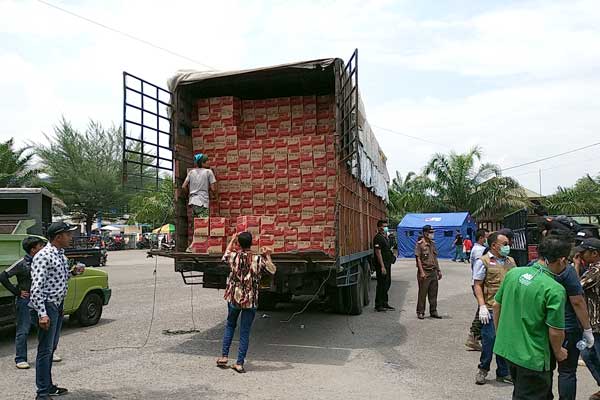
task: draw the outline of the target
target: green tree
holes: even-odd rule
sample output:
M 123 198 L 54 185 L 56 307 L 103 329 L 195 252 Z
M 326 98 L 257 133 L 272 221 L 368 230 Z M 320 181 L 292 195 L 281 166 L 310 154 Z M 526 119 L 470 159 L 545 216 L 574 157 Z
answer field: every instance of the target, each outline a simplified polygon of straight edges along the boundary
M 168 223 L 174 223 L 175 210 L 174 189 L 173 181 L 171 177 L 166 177 L 160 181 L 159 190 L 155 192 L 147 191 L 140 192 L 131 198 L 130 203 L 129 201 L 132 222 L 139 223 L 149 224 L 154 227 L 158 227 Z
M 62 118 L 58 125 L 54 127 L 54 135 L 50 137 L 46 136 L 49 145 L 34 145 L 35 152 L 41 160 L 43 167 L 43 172 L 49 176 L 48 187 L 62 199 L 70 213 L 81 216 L 85 220 L 87 233 L 91 233 L 92 224 L 100 211 L 105 215 L 121 208 L 127 203 L 127 197 L 123 191 L 121 183 L 122 169 L 122 130 L 118 127 L 104 128 L 100 123 L 91 121 L 85 131 L 81 132 L 73 128 L 69 122 Z
M 31 167 L 33 152 L 25 153 L 31 148 L 27 147 L 20 149 L 15 149 L 14 142 L 12 138 L 5 142 L 0 142 L 0 187 L 22 187 L 34 185 L 37 181 L 39 170 L 35 169 Z
M 461 155 L 453 152 L 446 154 L 435 154 L 427 164 L 423 171 L 426 181 L 426 185 L 433 194 L 432 208 L 436 211 L 469 211 L 474 217 L 485 218 L 498 218 L 513 210 L 527 205 L 526 195 L 517 181 L 510 177 L 503 177 L 499 166 L 489 163 L 481 163 L 482 154 L 480 148 L 476 147 Z
M 559 186 L 556 193 L 546 198 L 545 204 L 550 214 L 561 215 L 590 214 L 596 214 L 600 213 L 600 177 L 594 178 L 588 175 L 577 180 L 574 186 L 565 188 Z
M 408 172 L 404 178 L 398 171 L 393 179 L 389 189 L 389 201 L 388 208 L 390 224 L 395 227 L 400 221 L 404 215 L 410 212 L 426 212 L 434 207 L 434 200 L 429 192 L 424 177 L 418 175 L 413 172 Z

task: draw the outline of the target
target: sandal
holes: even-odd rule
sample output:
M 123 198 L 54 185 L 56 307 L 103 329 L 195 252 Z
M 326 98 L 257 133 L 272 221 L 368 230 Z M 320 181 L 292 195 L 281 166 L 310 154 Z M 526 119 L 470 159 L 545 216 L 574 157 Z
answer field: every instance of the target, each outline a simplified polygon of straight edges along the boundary
M 226 357 L 222 357 L 218 359 L 217 359 L 216 363 L 218 368 L 227 368 L 228 366 L 228 358 Z
M 243 365 L 235 364 L 231 366 L 232 369 L 238 373 L 242 374 L 246 373 L 245 369 L 244 369 Z

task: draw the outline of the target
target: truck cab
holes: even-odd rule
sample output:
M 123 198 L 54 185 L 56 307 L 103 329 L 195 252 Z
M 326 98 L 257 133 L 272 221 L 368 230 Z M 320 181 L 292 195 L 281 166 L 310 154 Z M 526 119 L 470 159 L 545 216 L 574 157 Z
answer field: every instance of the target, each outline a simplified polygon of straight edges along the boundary
M 52 195 L 45 188 L 0 188 L 0 273 L 25 256 L 21 243 L 26 237 L 31 235 L 44 237 L 47 228 L 52 220 Z M 94 268 L 87 268 L 84 273 L 70 279 L 68 292 L 64 304 L 64 314 L 75 316 L 84 327 L 96 324 L 101 317 L 103 306 L 107 305 L 111 296 L 111 290 L 108 285 L 108 274 L 104 271 Z M 0 327 L 14 323 L 15 319 L 15 297 L 0 284 Z M 72 264 L 79 260 L 80 253 L 71 256 L 66 252 L 67 257 Z

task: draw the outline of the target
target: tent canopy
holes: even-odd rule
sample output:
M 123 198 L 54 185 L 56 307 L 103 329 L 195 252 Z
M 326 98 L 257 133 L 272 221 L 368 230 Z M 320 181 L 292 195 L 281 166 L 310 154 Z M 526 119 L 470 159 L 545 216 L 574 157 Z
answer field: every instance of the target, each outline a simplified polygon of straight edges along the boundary
M 172 224 L 166 224 L 161 227 L 153 230 L 152 233 L 159 234 L 159 233 L 166 234 L 175 232 L 175 226 Z
M 464 238 L 469 237 L 473 239 L 477 227 L 476 223 L 472 218 L 468 212 L 458 212 L 456 213 L 438 213 L 416 214 L 407 214 L 402 220 L 397 228 L 399 256 L 406 257 L 414 257 L 414 250 L 418 237 L 422 232 L 422 227 L 426 225 L 431 225 L 435 232 L 434 238 L 438 252 L 438 258 L 453 258 L 455 249 L 452 245 L 457 232 L 460 232 Z
M 122 229 L 116 226 L 111 225 L 107 225 L 100 228 L 100 230 L 109 231 L 115 231 L 120 232 L 121 230 Z

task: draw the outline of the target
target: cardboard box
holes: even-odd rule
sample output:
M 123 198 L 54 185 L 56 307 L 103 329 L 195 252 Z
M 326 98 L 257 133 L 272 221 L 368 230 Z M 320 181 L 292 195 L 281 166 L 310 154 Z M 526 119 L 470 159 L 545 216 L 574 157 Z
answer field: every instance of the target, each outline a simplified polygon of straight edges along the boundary
M 253 199 L 252 204 L 253 208 L 259 207 L 263 207 L 267 204 L 265 204 L 265 200 L 264 193 L 262 192 L 253 192 Z
M 289 228 L 284 230 L 284 237 L 285 241 L 297 241 L 298 239 L 298 232 L 297 228 Z
M 226 240 L 224 236 L 222 237 L 209 237 L 208 240 L 208 254 L 223 254 L 224 252 L 225 240 Z
M 205 217 L 201 218 L 194 218 L 194 228 L 193 233 L 194 231 L 194 237 L 198 236 L 201 237 L 205 237 L 209 236 L 209 219 L 208 217 Z
M 324 226 L 320 225 L 315 225 L 311 226 L 311 241 L 315 241 L 322 242 L 324 237 Z
M 299 199 L 303 198 L 302 197 L 303 190 L 302 189 L 302 185 L 298 184 L 290 184 L 289 187 L 289 191 L 290 203 L 294 198 Z
M 264 155 L 262 165 L 264 170 L 274 171 L 276 168 L 275 159 L 274 155 Z
M 272 186 L 276 185 L 275 170 L 264 170 L 263 173 L 263 181 L 264 185 L 267 185 Z
M 273 249 L 274 245 L 275 239 L 273 235 L 269 235 L 261 234 L 259 237 L 259 248 L 266 247 Z
M 268 139 L 263 139 L 262 141 L 263 155 L 275 156 L 276 148 L 276 139 L 272 138 Z
M 302 225 L 302 217 L 301 213 L 292 213 L 291 211 L 289 215 L 288 213 L 288 221 L 289 219 L 288 225 L 292 228 L 296 228 Z
M 312 226 L 314 223 L 314 214 L 308 210 L 307 209 L 303 209 L 303 211 L 301 215 L 301 225 L 304 226 Z
M 314 169 L 312 168 L 301 169 L 302 177 L 302 184 L 309 183 L 314 183 L 316 178 Z
M 298 250 L 298 245 L 297 241 L 286 241 L 285 244 L 286 252 L 294 252 Z
M 299 214 L 301 214 L 303 211 L 302 203 L 301 202 L 297 203 L 294 200 L 293 202 L 290 198 L 290 203 L 289 207 L 290 213 Z
M 310 136 L 302 136 L 300 140 L 300 153 L 312 153 L 313 149 L 312 148 L 312 137 Z
M 225 236 L 226 232 L 225 230 L 228 225 L 229 225 L 229 221 L 227 218 L 219 217 L 210 217 L 210 236 L 212 237 Z
M 288 186 L 286 185 L 277 185 L 277 198 L 278 206 L 288 207 L 290 202 L 289 191 Z
M 257 121 L 255 128 L 255 137 L 258 139 L 263 139 L 267 137 L 267 133 L 268 129 L 267 124 L 266 122 L 259 122 Z
M 237 218 L 236 223 L 237 232 L 250 232 L 253 236 L 257 237 L 260 233 L 260 216 L 255 215 L 249 216 L 251 215 L 244 215 L 246 216 L 241 216 Z
M 323 198 L 315 198 L 314 208 L 315 212 L 319 214 L 323 214 L 327 213 L 327 199 Z
M 313 169 L 314 181 L 316 183 L 322 183 L 326 184 L 327 182 L 327 169 L 324 167 L 318 167 L 320 168 L 315 168 Z
M 311 241 L 310 244 L 310 250 L 313 251 L 324 251 L 324 246 L 322 241 Z
M 308 182 L 303 182 L 302 187 L 302 199 L 311 199 L 314 201 L 315 194 L 314 187 L 314 183 Z
M 197 254 L 208 254 L 209 252 L 209 244 L 208 237 L 201 237 L 203 238 L 198 238 L 198 240 L 191 243 L 190 248 L 191 252 Z
M 269 230 L 274 230 L 276 227 L 276 217 L 274 216 L 264 216 L 264 215 L 260 217 L 260 225 L 261 231 L 262 233 L 264 229 Z
M 301 153 L 300 156 L 300 168 L 303 169 L 312 169 L 314 165 L 313 162 L 313 157 L 312 153 Z M 288 166 L 290 163 L 288 158 L 288 160 Z
M 286 228 L 290 225 L 288 225 L 289 221 L 289 217 L 288 214 L 278 214 L 276 218 L 276 223 L 278 227 Z
M 327 225 L 327 221 L 326 216 L 325 214 L 319 214 L 315 213 L 313 217 L 313 221 L 314 225 Z
M 320 198 L 324 199 L 328 197 L 328 192 L 327 188 L 326 183 L 319 182 L 314 184 L 314 197 L 316 198 Z
M 301 185 L 302 183 L 302 170 L 299 168 L 290 168 L 287 170 L 288 182 L 289 186 L 296 185 Z
M 285 242 L 283 239 L 279 238 L 275 238 L 273 246 L 273 252 L 276 253 L 282 253 L 286 252 Z
M 311 249 L 311 242 L 309 241 L 303 241 L 299 240 L 297 243 L 298 249 L 298 251 L 310 251 Z
M 328 190 L 337 188 L 336 187 L 336 177 L 334 176 L 328 176 L 327 179 L 327 188 Z
M 310 241 L 311 239 L 311 226 L 299 226 L 297 229 L 297 233 L 298 241 Z

